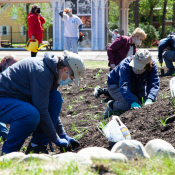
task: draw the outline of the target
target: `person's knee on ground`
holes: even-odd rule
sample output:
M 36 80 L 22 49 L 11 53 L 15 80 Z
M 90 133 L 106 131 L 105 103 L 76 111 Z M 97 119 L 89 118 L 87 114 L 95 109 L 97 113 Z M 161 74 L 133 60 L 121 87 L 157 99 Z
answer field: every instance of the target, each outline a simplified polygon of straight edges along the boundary
M 40 115 L 38 111 L 34 106 L 31 110 L 31 107 L 29 111 L 25 110 L 25 114 L 27 114 L 21 118 L 18 119 L 11 123 L 8 136 L 6 142 L 4 142 L 2 150 L 2 154 L 6 154 L 12 152 L 19 151 L 21 148 L 25 140 L 37 127 L 40 121 Z

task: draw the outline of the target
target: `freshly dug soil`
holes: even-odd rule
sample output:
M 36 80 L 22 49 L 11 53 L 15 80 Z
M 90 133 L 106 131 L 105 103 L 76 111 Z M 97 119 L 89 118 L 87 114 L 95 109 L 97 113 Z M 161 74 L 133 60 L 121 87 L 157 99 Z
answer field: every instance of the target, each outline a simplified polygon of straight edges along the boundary
M 106 103 L 100 103 L 106 98 L 103 94 L 96 100 L 93 95 L 94 88 L 98 85 L 106 89 L 106 82 L 109 71 L 108 69 L 97 69 L 86 69 L 80 81 L 80 85 L 81 86 L 77 87 L 73 84 L 65 87 L 61 87 L 58 89 L 61 93 L 64 100 L 60 116 L 64 127 L 67 134 L 72 137 L 79 137 L 80 146 L 79 150 L 83 148 L 94 146 L 110 149 L 108 141 L 102 134 L 97 127 L 101 121 L 101 117 L 106 108 Z M 175 121 L 171 120 L 167 121 L 166 125 L 164 127 L 161 123 L 161 119 L 172 116 L 175 112 L 175 106 L 172 105 L 172 100 L 170 97 L 169 82 L 172 76 L 167 77 L 163 76 L 162 78 L 160 75 L 160 89 L 157 97 L 157 101 L 151 105 L 144 106 L 139 109 L 126 111 L 126 112 L 120 115 L 122 121 L 128 128 L 131 134 L 132 139 L 138 140 L 144 145 L 149 141 L 153 139 L 162 139 L 170 143 L 175 147 L 175 128 L 174 130 Z M 30 140 L 31 136 L 26 139 L 26 140 L 23 146 L 27 147 Z M 60 153 L 59 148 L 53 144 L 53 148 L 56 153 Z M 106 123 L 109 121 L 105 118 Z M 0 145 L 0 149 L 2 149 L 2 145 Z M 49 152 L 51 148 L 48 146 Z M 109 120 L 111 120 L 111 116 Z

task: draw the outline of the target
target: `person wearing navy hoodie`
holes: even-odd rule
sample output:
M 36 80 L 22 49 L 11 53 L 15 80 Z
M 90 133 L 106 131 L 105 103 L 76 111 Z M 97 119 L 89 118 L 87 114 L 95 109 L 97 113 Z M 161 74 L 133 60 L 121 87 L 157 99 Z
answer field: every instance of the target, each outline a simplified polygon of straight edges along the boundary
M 103 115 L 104 119 L 108 117 L 116 111 L 125 111 L 131 109 L 129 108 L 134 109 L 141 108 L 141 105 L 144 100 L 144 105 L 152 104 L 156 99 L 158 91 L 159 91 L 159 79 L 157 66 L 155 62 L 151 59 L 152 57 L 149 51 L 145 49 L 141 49 L 137 51 L 135 55 L 130 56 L 121 61 L 119 65 L 117 66 L 109 73 L 107 81 L 107 88 L 109 93 L 114 100 L 110 100 L 107 104 L 106 110 Z M 146 88 L 146 93 L 145 91 Z
M 65 51 L 63 55 L 60 57 L 50 53 L 45 53 L 44 58 L 35 58 L 37 59 L 29 58 L 23 59 L 9 67 L 0 74 L 0 122 L 7 124 L 10 124 L 10 127 L 7 139 L 4 143 L 2 149 L 2 154 L 6 154 L 12 152 L 19 151 L 25 140 L 32 133 L 32 138 L 28 146 L 26 153 L 27 154 L 31 152 L 36 153 L 48 153 L 47 146 L 50 141 L 52 142 L 62 150 L 72 150 L 79 146 L 79 142 L 72 138 L 67 136 L 62 124 L 59 116 L 63 101 L 61 94 L 57 89 L 59 85 L 65 86 L 73 82 L 78 86 L 79 84 L 79 77 L 85 69 L 84 64 L 80 56 L 76 54 L 67 52 Z
M 42 26 L 45 22 L 44 16 L 43 18 L 40 13 L 40 8 L 37 4 L 33 5 L 30 12 L 28 16 L 28 35 L 30 40 L 34 40 L 37 39 L 39 44 L 43 43 L 42 42 L 43 34 L 43 26 Z M 38 52 L 31 52 L 31 57 L 36 57 L 37 53 Z

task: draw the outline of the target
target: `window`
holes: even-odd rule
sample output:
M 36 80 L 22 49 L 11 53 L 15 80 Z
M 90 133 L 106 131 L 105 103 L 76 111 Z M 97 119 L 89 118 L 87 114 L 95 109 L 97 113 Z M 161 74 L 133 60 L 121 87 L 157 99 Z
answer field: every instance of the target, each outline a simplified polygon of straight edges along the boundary
M 9 31 L 8 26 L 2 26 L 1 25 L 0 30 L 2 34 L 2 36 L 6 36 L 9 35 Z
M 21 34 L 22 36 L 26 36 L 26 30 L 24 25 L 22 26 L 21 27 Z
M 13 6 L 11 8 L 11 19 L 13 20 L 17 20 L 18 16 L 17 12 L 18 13 L 17 7 Z

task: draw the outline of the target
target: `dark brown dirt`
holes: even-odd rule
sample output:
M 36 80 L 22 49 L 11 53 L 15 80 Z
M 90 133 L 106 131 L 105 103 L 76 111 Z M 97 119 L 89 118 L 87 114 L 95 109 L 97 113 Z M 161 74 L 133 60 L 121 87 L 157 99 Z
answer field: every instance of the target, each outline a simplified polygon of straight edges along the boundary
M 65 130 L 69 136 L 73 137 L 79 135 L 80 149 L 87 147 L 94 146 L 103 147 L 109 149 L 109 145 L 107 140 L 100 132 L 97 127 L 98 123 L 101 121 L 101 117 L 106 108 L 106 104 L 100 102 L 106 98 L 103 94 L 96 100 L 93 95 L 94 88 L 99 84 L 102 88 L 106 87 L 106 82 L 109 71 L 108 69 L 97 69 L 88 69 L 87 68 L 80 81 L 80 85 L 81 86 L 77 87 L 73 84 L 72 86 L 64 87 L 58 89 L 62 94 L 64 101 L 61 112 L 60 117 L 64 126 Z M 171 105 L 170 91 L 168 90 L 169 86 L 169 81 L 173 76 L 165 77 L 160 77 L 160 89 L 157 97 L 157 101 L 153 105 L 144 106 L 140 109 L 134 110 L 130 110 L 120 115 L 122 121 L 128 128 L 131 134 L 132 139 L 135 139 L 142 142 L 144 146 L 149 140 L 156 139 L 162 139 L 170 143 L 175 147 L 175 128 L 174 130 L 175 121 L 169 121 L 164 128 L 161 123 L 160 118 L 164 119 L 171 116 L 175 113 L 175 106 Z M 59 153 L 59 149 L 53 144 L 54 149 L 55 153 Z M 23 146 L 27 146 L 30 140 L 30 136 L 26 141 Z M 108 120 L 106 118 L 106 123 Z

